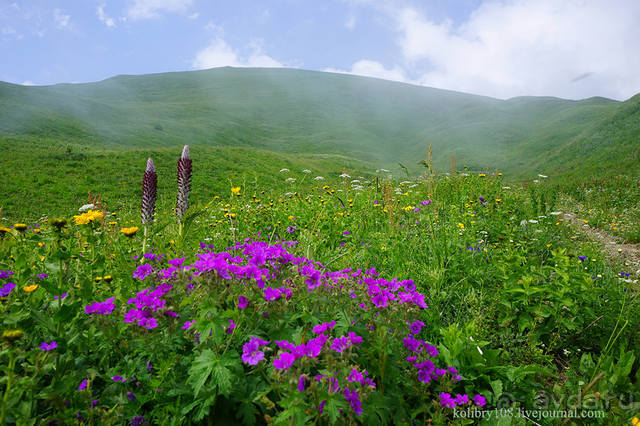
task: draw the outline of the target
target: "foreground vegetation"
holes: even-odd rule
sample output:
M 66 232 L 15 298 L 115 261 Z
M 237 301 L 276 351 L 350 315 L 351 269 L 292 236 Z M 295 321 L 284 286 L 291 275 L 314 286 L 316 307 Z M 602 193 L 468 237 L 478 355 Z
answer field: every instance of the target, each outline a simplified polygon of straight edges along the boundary
M 32 215 L 36 219 L 0 228 L 0 277 L 2 331 L 2 416 L 5 422 L 21 424 L 90 422 L 104 424 L 268 423 L 457 424 L 527 424 L 532 421 L 542 424 L 624 424 L 640 411 L 637 271 L 615 269 L 563 219 L 556 187 L 542 180 L 525 188 L 503 182 L 502 176 L 476 173 L 398 180 L 381 170 L 376 176 L 349 176 L 350 170 L 333 170 L 331 176 L 313 167 L 285 164 L 270 173 L 274 182 L 232 176 L 203 190 L 206 180 L 194 173 L 191 203 L 179 226 L 170 205 L 175 198 L 171 168 L 158 167 L 158 201 L 154 224 L 141 225 L 137 183 L 100 187 L 100 202 L 81 213 L 70 207 L 62 217 Z M 194 154 L 194 170 L 199 171 L 199 158 Z

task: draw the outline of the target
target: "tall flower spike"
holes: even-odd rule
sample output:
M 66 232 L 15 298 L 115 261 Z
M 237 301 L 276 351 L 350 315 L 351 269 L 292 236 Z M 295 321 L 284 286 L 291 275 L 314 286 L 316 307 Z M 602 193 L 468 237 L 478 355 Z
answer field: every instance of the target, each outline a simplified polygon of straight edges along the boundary
M 143 224 L 148 224 L 152 222 L 154 214 L 157 189 L 157 176 L 152 158 L 149 158 L 147 162 L 147 167 L 144 173 L 142 185 L 142 207 L 141 212 Z
M 178 188 L 176 210 L 180 223 L 182 223 L 182 219 L 188 207 L 188 203 L 190 188 L 190 182 L 192 170 L 192 161 L 189 154 L 189 146 L 185 145 L 183 149 L 181 157 L 178 161 L 177 168 L 177 176 Z

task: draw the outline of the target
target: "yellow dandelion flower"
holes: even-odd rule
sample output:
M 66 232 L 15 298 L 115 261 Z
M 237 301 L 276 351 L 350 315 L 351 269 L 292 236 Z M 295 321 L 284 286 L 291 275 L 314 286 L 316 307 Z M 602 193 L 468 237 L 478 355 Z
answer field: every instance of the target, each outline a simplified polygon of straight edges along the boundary
M 589 222 L 588 220 L 584 219 L 583 218 L 583 222 L 586 224 L 590 223 Z
M 292 221 L 296 220 L 294 219 L 296 218 L 292 215 L 288 216 L 288 219 Z
M 2 339 L 7 341 L 11 343 L 16 340 L 18 340 L 22 338 L 24 334 L 23 330 L 19 329 L 15 329 L 11 330 L 4 330 L 2 333 Z
M 0 226 L 0 234 L 9 233 L 11 233 L 11 229 L 8 228 L 3 226 Z
M 123 228 L 119 231 L 121 232 L 126 236 L 130 238 L 134 236 L 137 232 L 139 229 L 139 228 L 134 226 L 134 227 Z
M 35 228 L 34 230 L 33 228 L 33 232 L 37 234 L 40 233 L 40 229 L 39 228 Z
M 45 256 L 41 256 L 40 260 L 42 263 L 45 259 Z
M 498 198 L 497 199 L 496 197 L 495 202 L 498 203 L 502 202 L 502 199 Z
M 241 187 L 231 187 L 231 192 L 236 195 L 240 195 Z
M 34 285 L 24 286 L 23 289 L 24 291 L 30 293 L 34 291 L 38 288 L 38 285 L 36 284 L 32 284 Z
M 465 229 L 465 227 L 463 223 L 459 223 L 457 224 L 458 228 L 463 229 Z
M 27 225 L 22 223 L 17 223 L 13 225 L 15 230 L 19 231 L 23 231 L 27 229 Z
M 90 210 L 80 215 L 74 215 L 74 220 L 77 225 L 82 225 L 90 223 L 103 218 L 104 214 L 100 211 Z
M 500 172 L 496 175 L 500 176 L 504 175 Z
M 482 177 L 486 177 L 486 174 L 484 173 L 480 173 L 478 176 L 482 178 Z

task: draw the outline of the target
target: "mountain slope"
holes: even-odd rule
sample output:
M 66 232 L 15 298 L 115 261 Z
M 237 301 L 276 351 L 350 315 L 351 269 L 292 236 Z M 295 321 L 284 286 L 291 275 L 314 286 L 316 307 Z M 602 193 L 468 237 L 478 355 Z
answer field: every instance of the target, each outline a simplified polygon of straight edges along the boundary
M 56 141 L 65 141 L 112 149 L 169 147 L 183 144 L 246 147 L 291 153 L 333 153 L 385 165 L 401 162 L 414 169 L 418 160 L 424 157 L 426 146 L 432 142 L 435 167 L 442 172 L 448 168 L 450 154 L 454 154 L 458 165 L 476 169 L 497 168 L 519 176 L 546 165 L 536 160 L 584 135 L 597 122 L 613 117 L 623 104 L 603 98 L 574 101 L 545 97 L 520 97 L 505 101 L 479 96 L 355 76 L 286 69 L 248 69 L 218 68 L 211 70 L 134 76 L 119 76 L 95 83 L 29 87 L 0 83 L 0 136 L 18 140 L 25 137 Z

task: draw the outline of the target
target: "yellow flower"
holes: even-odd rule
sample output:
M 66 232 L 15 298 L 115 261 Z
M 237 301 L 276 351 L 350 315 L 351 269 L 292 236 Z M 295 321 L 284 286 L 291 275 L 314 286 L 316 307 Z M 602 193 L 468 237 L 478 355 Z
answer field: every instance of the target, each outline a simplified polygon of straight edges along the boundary
M 94 280 L 97 284 L 98 283 L 104 278 L 102 276 L 98 276 L 94 278 Z
M 98 219 L 102 219 L 104 215 L 101 211 L 90 210 L 80 215 L 74 215 L 74 220 L 77 225 L 81 225 L 90 223 Z
M 24 291 L 29 293 L 35 291 L 38 287 L 38 285 L 36 284 L 35 284 L 28 286 L 24 286 L 23 289 Z
M 241 187 L 232 187 L 231 190 L 232 193 L 236 195 L 240 195 Z
M 10 343 L 14 341 L 22 338 L 24 334 L 23 330 L 19 329 L 15 329 L 13 330 L 4 330 L 2 334 L 2 339 L 7 341 Z
M 458 223 L 457 226 L 461 229 L 465 229 L 465 227 L 463 223 Z
M 14 225 L 14 229 L 18 230 L 19 231 L 23 231 L 27 229 L 27 225 L 22 223 L 17 223 L 15 224 Z
M 495 199 L 496 203 L 498 203 L 502 202 L 502 199 L 498 198 Z
M 35 228 L 34 230 L 33 228 L 33 232 L 37 234 L 38 233 L 40 233 L 40 229 L 39 228 Z
M 112 221 L 108 223 L 110 224 L 109 225 L 113 226 L 117 225 L 117 222 L 113 221 Z
M 482 173 L 481 173 L 477 176 L 482 177 L 486 177 L 486 174 Z
M 502 176 L 503 175 L 500 171 L 498 174 L 498 176 Z
M 110 275 L 105 275 L 103 278 L 104 281 L 108 283 L 110 283 L 113 279 L 114 278 Z
M 121 232 L 126 236 L 130 238 L 134 236 L 139 229 L 140 228 L 133 226 L 135 227 L 123 228 L 122 227 Z
M 588 224 L 589 221 L 585 219 L 583 219 L 583 222 L 586 224 Z
M 292 215 L 288 216 L 288 219 L 292 221 L 296 220 L 294 219 L 296 218 Z

